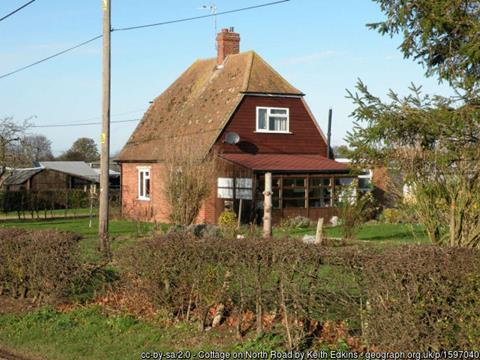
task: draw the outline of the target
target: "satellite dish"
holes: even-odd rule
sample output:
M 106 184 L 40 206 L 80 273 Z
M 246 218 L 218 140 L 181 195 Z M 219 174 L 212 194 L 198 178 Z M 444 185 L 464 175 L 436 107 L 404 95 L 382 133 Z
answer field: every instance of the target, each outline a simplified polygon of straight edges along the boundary
M 227 132 L 224 139 L 224 143 L 231 144 L 229 145 L 234 145 L 238 143 L 240 141 L 240 137 L 237 133 L 233 132 Z

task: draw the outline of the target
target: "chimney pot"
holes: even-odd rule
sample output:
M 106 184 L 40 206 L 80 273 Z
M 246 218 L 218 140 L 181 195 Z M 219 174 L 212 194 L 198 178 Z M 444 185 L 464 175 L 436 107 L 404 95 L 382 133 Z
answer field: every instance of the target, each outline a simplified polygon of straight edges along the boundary
M 217 44 L 217 65 L 222 65 L 226 57 L 230 55 L 237 54 L 240 52 L 240 35 L 234 32 L 234 27 L 228 28 L 222 28 L 220 33 L 218 33 L 216 38 Z

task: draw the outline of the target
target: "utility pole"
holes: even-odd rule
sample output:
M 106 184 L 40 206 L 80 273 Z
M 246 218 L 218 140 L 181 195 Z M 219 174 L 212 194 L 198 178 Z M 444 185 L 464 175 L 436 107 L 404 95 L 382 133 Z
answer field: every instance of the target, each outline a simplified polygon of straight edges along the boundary
M 110 81 L 111 68 L 111 0 L 103 0 L 103 90 L 102 113 L 101 153 L 100 166 L 101 166 L 100 179 L 99 230 L 100 246 L 100 250 L 106 254 L 109 250 L 108 242 L 109 208 L 109 162 L 110 140 L 110 94 L 111 80 Z
M 328 118 L 328 124 L 327 143 L 327 157 L 328 159 L 332 159 L 331 144 L 331 135 L 332 117 L 332 108 L 329 109 Z

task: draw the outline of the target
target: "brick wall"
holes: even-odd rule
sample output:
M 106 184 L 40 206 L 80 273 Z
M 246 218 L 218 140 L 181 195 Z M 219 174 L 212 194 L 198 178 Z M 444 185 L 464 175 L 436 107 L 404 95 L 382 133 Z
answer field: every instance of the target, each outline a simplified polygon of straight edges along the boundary
M 130 219 L 146 221 L 168 222 L 168 203 L 165 199 L 163 188 L 162 165 L 151 163 L 122 163 L 122 212 L 123 216 Z M 150 167 L 150 200 L 142 200 L 138 199 L 138 167 Z
M 154 221 L 162 223 L 169 223 L 169 206 L 164 194 L 164 190 L 163 165 L 155 163 L 122 163 L 122 213 L 125 218 L 143 221 Z M 213 188 L 209 198 L 200 210 L 196 223 L 216 223 L 216 209 L 215 207 L 216 193 Z M 150 167 L 150 200 L 142 200 L 138 199 L 138 169 L 142 167 Z

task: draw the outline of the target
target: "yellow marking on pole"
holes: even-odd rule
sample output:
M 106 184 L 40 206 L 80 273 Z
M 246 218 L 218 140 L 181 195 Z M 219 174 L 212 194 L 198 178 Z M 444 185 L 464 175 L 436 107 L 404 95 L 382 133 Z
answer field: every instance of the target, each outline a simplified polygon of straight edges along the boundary
M 101 144 L 105 144 L 106 140 L 106 133 L 104 132 L 102 132 L 101 137 Z
M 103 11 L 106 11 L 107 10 L 108 0 L 103 0 Z

